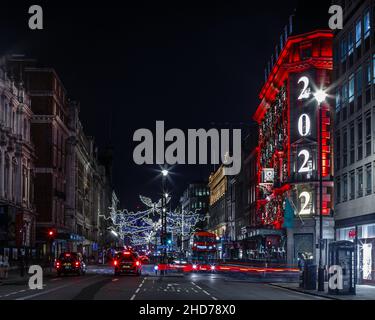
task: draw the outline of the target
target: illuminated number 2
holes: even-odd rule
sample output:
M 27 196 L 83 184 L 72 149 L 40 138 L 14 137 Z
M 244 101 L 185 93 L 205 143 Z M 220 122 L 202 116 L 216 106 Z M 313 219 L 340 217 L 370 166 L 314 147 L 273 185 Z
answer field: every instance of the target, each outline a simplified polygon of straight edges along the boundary
M 310 169 L 307 164 L 310 157 L 309 151 L 305 150 L 301 150 L 298 155 L 298 157 L 302 156 L 304 157 L 303 162 L 301 166 L 298 171 L 300 173 L 309 172 L 310 170 Z
M 309 135 L 311 127 L 311 122 L 309 116 L 306 114 L 302 114 L 299 119 L 298 122 L 298 129 L 299 133 L 301 136 L 305 136 Z
M 299 213 L 299 215 L 309 215 L 311 210 L 308 208 L 306 207 L 309 205 L 311 197 L 311 194 L 308 192 L 304 191 L 299 195 L 299 199 L 303 198 L 304 199 L 303 203 L 301 199 L 301 209 Z
M 309 80 L 305 75 L 298 80 L 298 84 L 302 82 L 303 82 L 304 86 L 298 98 L 298 100 L 301 100 L 309 98 L 311 94 L 311 91 L 309 87 Z

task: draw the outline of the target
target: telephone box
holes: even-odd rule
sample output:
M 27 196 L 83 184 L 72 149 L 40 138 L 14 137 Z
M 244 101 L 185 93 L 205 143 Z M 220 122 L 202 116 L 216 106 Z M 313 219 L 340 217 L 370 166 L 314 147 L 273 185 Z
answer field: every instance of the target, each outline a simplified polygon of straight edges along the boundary
M 331 294 L 342 295 L 349 294 L 356 295 L 356 285 L 355 276 L 356 272 L 355 268 L 356 264 L 355 257 L 356 252 L 354 243 L 350 241 L 337 241 L 329 244 L 329 279 L 328 292 Z M 341 273 L 342 279 L 342 287 L 338 286 L 338 280 L 334 279 L 333 277 L 337 278 Z

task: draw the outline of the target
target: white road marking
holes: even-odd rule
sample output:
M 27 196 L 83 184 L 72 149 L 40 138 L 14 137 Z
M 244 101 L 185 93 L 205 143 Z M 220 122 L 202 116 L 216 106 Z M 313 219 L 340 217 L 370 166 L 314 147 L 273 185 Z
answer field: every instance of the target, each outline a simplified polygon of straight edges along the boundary
M 213 300 L 218 300 L 218 299 L 210 294 L 210 293 L 203 289 L 195 283 L 193 282 L 191 282 L 193 285 L 203 291 L 206 295 L 210 296 Z M 196 292 L 194 289 L 193 290 Z
M 57 290 L 73 285 L 71 283 L 67 284 L 57 287 L 51 289 L 27 296 L 15 299 L 18 300 L 27 300 L 38 296 L 47 294 L 51 292 L 57 291 Z M 84 281 L 86 279 L 93 279 L 98 277 L 100 276 L 94 276 L 92 277 L 83 279 L 76 282 L 74 283 L 79 283 Z M 47 285 L 42 285 L 45 286 Z
M 130 300 L 134 300 L 136 296 L 137 293 L 139 293 L 140 289 L 142 286 L 146 278 L 144 278 L 142 282 L 142 284 L 141 282 L 133 295 L 130 299 Z
M 115 282 L 119 280 L 120 279 L 116 278 L 111 281 L 114 282 Z

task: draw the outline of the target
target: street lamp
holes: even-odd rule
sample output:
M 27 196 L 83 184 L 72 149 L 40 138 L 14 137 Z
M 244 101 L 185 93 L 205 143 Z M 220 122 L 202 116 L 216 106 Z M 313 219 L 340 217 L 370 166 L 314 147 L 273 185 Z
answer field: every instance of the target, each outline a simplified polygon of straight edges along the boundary
M 167 255 L 166 247 L 167 243 L 166 242 L 167 230 L 166 203 L 169 195 L 166 191 L 166 179 L 169 173 L 169 171 L 165 168 L 161 170 L 162 178 L 162 193 L 163 195 L 161 201 L 162 212 L 161 217 L 162 226 L 161 231 L 161 242 L 163 246 L 163 263 L 166 263 Z
M 319 179 L 319 235 L 319 257 L 318 280 L 318 291 L 324 291 L 324 270 L 322 258 L 323 256 L 322 245 L 323 247 L 323 213 L 322 209 L 323 201 L 323 177 L 322 173 L 323 169 L 322 158 L 322 103 L 325 102 L 328 95 L 324 90 L 320 89 L 313 94 L 315 98 L 318 103 L 319 113 L 319 166 L 320 170 Z

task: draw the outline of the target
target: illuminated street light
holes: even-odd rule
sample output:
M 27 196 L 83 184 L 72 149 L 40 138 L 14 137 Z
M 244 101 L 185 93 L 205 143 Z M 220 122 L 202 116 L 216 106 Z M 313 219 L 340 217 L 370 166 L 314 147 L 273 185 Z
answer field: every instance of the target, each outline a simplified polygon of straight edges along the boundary
M 118 235 L 116 231 L 112 230 L 111 229 L 111 233 L 117 237 Z
M 327 94 L 324 90 L 320 89 L 313 94 L 318 103 L 319 117 L 319 133 L 320 137 L 319 142 L 319 153 L 320 151 L 319 164 L 320 171 L 319 180 L 319 239 L 319 256 L 318 279 L 318 291 L 324 291 L 324 268 L 322 258 L 323 260 L 323 214 L 322 210 L 323 202 L 323 181 L 322 172 L 323 168 L 322 155 L 322 134 L 323 136 L 322 127 L 322 103 L 327 99 Z
M 162 172 L 162 174 L 164 177 L 168 175 L 169 171 L 165 169 L 164 169 L 160 172 Z
M 167 193 L 165 193 L 165 198 L 168 198 L 169 194 Z
M 319 104 L 325 101 L 328 95 L 327 94 L 325 91 L 320 89 L 321 90 L 319 90 L 315 93 L 314 94 L 315 99 L 316 99 Z

